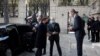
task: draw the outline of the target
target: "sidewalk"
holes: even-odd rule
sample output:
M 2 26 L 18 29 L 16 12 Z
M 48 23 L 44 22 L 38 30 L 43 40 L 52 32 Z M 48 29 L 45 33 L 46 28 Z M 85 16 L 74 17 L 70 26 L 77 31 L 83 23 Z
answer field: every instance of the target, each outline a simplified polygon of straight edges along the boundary
M 100 56 L 100 52 L 99 54 L 100 50 L 100 43 L 91 43 L 88 39 L 87 34 L 84 39 L 83 48 L 83 56 Z M 68 35 L 70 38 L 69 38 L 71 43 L 70 46 L 71 44 L 71 48 L 70 52 L 71 50 L 70 56 L 77 56 L 76 53 L 77 53 L 76 48 L 76 43 L 75 38 L 73 38 L 74 36 L 74 34 L 72 38 L 71 36 L 73 35 L 71 34 Z
M 73 33 L 69 34 L 66 34 L 66 32 L 62 32 L 60 35 L 60 43 L 62 51 L 62 53 L 63 55 L 61 56 L 77 56 L 76 44 L 76 40 Z M 87 37 L 86 35 L 84 39 L 83 50 L 83 56 L 100 56 L 100 43 L 91 43 L 90 40 L 89 42 Z M 20 55 L 18 56 L 34 56 L 34 53 L 31 53 L 25 52 Z M 54 45 L 53 56 L 59 56 L 57 50 L 55 43 Z M 49 56 L 49 51 L 50 45 L 48 40 L 47 43 L 47 51 L 46 55 L 43 56 Z

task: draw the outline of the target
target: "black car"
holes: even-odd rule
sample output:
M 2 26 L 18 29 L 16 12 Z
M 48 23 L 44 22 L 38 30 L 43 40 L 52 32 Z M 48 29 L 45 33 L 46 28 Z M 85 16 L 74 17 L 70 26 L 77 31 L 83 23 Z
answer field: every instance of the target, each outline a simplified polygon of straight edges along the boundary
M 4 52 L 0 54 L 0 56 L 4 54 L 6 54 L 4 53 L 8 50 L 6 49 L 10 49 L 12 53 L 12 56 L 15 56 L 26 50 L 34 48 L 34 38 L 32 37 L 34 37 L 33 33 L 35 32 L 33 30 L 32 32 L 32 27 L 30 25 L 20 24 L 0 24 L 0 39 L 1 37 L 0 46 L 0 52 Z M 2 32 L 3 31 L 5 32 Z
M 1 25 L 0 28 L 0 56 L 5 56 L 5 53 L 8 47 L 8 43 L 7 45 L 8 42 L 8 38 L 9 38 L 6 28 L 6 25 L 4 26 L 5 25 Z

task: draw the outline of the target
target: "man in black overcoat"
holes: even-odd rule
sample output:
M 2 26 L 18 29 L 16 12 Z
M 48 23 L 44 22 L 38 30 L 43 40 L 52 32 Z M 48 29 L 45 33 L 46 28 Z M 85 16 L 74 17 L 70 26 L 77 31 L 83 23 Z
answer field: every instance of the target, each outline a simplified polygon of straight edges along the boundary
M 54 41 L 56 43 L 59 55 L 60 56 L 62 56 L 62 52 L 61 49 L 59 41 L 60 42 L 59 32 L 60 34 L 60 28 L 59 24 L 54 21 L 56 20 L 52 18 L 50 21 L 50 23 L 49 23 L 47 28 L 48 30 L 49 37 L 50 43 L 50 56 L 54 55 L 53 54 L 53 49 Z
M 79 16 L 77 11 L 74 10 L 76 9 L 72 9 L 71 12 L 72 18 L 73 16 L 74 22 L 73 27 L 71 29 L 75 31 L 75 34 L 77 46 L 77 54 L 78 56 L 82 56 L 82 51 L 84 50 L 82 50 L 84 35 L 85 37 L 85 29 L 84 31 L 85 24 L 84 20 L 81 20 L 83 19 Z
M 42 17 L 41 22 L 37 28 L 37 34 L 36 41 L 36 45 L 37 51 L 36 52 L 36 56 L 41 56 L 42 54 L 42 49 L 46 47 L 46 41 L 47 37 L 46 39 L 47 35 L 46 36 L 47 32 L 47 28 L 46 23 L 47 25 L 48 19 L 47 18 L 43 18 Z

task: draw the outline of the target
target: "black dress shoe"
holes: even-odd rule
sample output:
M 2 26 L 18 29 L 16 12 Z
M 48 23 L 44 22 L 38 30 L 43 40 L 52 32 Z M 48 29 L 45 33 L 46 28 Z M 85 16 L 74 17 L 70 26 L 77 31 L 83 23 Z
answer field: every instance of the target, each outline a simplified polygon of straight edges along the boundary
M 100 41 L 95 41 L 98 42 Z
M 46 55 L 46 52 L 45 52 L 41 55 Z
M 36 52 L 31 49 L 28 49 L 27 52 Z

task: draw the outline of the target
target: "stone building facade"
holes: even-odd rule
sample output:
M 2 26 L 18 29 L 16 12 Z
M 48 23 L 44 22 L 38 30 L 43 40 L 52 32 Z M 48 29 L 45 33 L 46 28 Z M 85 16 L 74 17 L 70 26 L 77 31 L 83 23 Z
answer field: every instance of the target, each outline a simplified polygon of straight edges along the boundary
M 94 14 L 98 12 L 100 12 L 100 0 L 97 0 L 93 1 L 95 0 L 90 0 L 89 3 L 89 5 L 85 6 L 58 6 L 59 0 L 51 0 L 50 3 L 50 16 L 55 18 L 58 23 L 59 21 L 60 26 L 64 29 L 65 28 L 66 29 L 67 28 L 67 24 L 68 12 L 72 9 L 74 9 L 78 11 L 80 16 L 84 16 L 82 15 L 85 14 L 88 16 L 92 14 Z M 95 9 L 91 8 L 94 6 L 92 5 L 95 1 L 96 5 L 95 4 L 96 8 Z
M 89 6 L 58 6 L 59 0 L 50 0 L 50 17 L 54 17 L 58 23 L 59 22 L 62 28 L 66 28 L 67 25 L 68 12 L 72 9 L 73 9 L 73 8 L 76 9 L 77 11 L 79 11 L 79 15 L 82 16 L 83 14 L 86 14 L 87 16 L 91 14 L 94 14 L 94 13 L 100 12 L 100 0 L 91 0 L 91 1 L 89 1 L 90 3 L 89 3 Z M 26 16 L 26 4 L 25 4 L 25 0 L 19 0 L 19 2 L 18 2 L 18 17 L 15 17 L 15 18 L 9 18 L 10 21 L 10 23 L 21 23 L 21 24 L 25 24 L 25 20 L 24 20 Z M 3 18 L 0 18 L 0 23 L 3 23 L 4 22 L 4 19 Z M 95 9 L 92 8 L 93 5 L 92 5 L 95 2 L 96 4 L 95 6 L 97 7 Z M 96 2 L 95 1 L 96 1 Z

